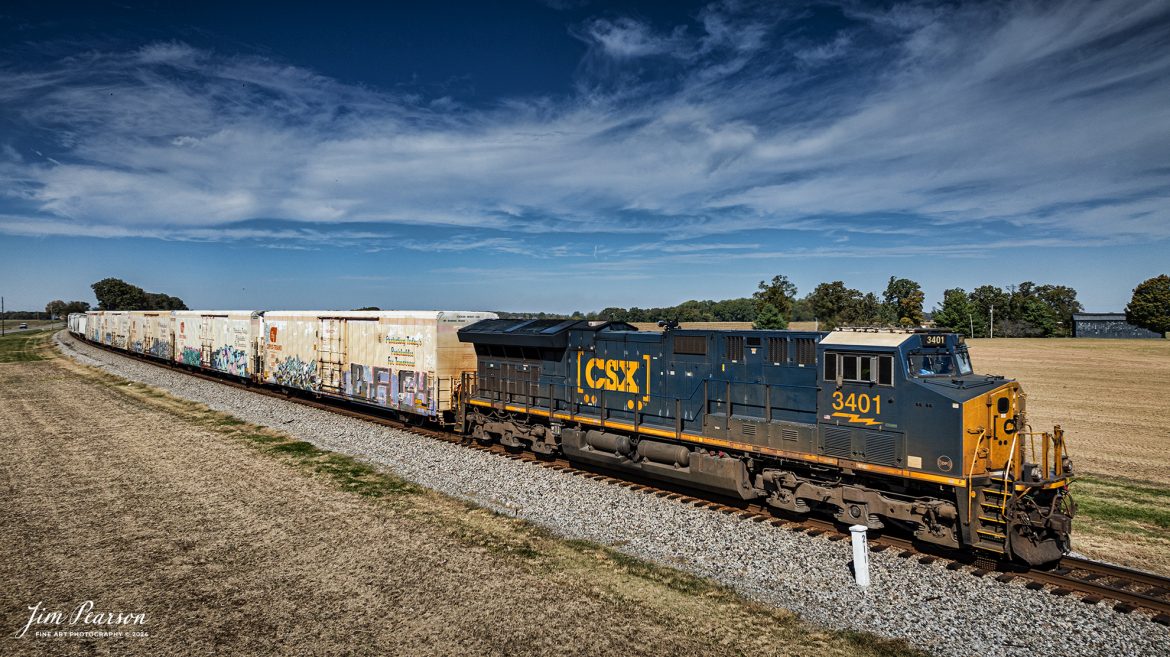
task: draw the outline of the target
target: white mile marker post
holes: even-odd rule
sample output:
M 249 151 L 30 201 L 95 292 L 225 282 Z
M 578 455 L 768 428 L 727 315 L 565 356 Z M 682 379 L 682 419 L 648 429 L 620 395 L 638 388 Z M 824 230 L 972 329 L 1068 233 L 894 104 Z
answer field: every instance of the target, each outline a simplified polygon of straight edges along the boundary
M 854 525 L 850 527 L 853 552 L 854 572 L 857 585 L 863 588 L 868 587 L 870 583 L 867 538 L 867 526 L 861 525 Z

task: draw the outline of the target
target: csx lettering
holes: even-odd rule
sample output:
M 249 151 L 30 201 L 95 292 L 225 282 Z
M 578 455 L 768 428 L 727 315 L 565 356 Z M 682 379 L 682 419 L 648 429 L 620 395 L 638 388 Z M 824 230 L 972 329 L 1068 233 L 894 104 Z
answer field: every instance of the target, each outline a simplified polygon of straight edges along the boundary
M 639 394 L 640 390 L 636 378 L 640 363 L 636 361 L 626 361 L 609 359 L 591 358 L 586 364 L 584 372 L 585 381 L 591 388 Z

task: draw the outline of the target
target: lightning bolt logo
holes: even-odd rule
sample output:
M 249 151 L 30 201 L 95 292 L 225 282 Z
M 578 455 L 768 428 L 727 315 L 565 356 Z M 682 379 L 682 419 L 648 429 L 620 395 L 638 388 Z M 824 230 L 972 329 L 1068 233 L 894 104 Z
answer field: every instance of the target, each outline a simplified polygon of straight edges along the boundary
M 839 412 L 834 412 L 831 416 L 842 418 L 850 422 L 857 423 L 861 423 L 870 426 L 880 426 L 883 422 L 870 418 L 865 418 L 856 414 Z

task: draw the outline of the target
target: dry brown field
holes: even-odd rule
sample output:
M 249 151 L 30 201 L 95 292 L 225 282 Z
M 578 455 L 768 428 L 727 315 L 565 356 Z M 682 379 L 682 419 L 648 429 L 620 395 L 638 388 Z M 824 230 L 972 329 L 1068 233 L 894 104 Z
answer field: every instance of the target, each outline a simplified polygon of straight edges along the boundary
M 974 366 L 977 372 L 1004 375 L 1018 380 L 1027 394 L 1028 421 L 1035 431 L 1047 430 L 1057 423 L 1063 427 L 1076 470 L 1081 476 L 1071 489 L 1080 506 L 1074 530 L 1074 549 L 1091 556 L 1170 574 L 1170 340 L 1040 339 L 978 339 L 969 341 Z
M 1170 487 L 1170 340 L 1040 339 L 977 339 L 968 341 L 975 369 L 982 373 L 1001 374 L 1020 381 L 1027 394 L 1028 421 L 1036 431 L 1062 424 L 1079 470 L 1089 473 L 1143 480 Z

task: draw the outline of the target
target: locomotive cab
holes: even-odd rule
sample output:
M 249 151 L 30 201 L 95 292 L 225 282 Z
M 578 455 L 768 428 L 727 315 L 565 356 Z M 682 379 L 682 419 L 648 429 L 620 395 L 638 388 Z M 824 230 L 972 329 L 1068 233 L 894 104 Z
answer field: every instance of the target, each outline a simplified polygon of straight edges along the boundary
M 822 340 L 824 384 L 820 398 L 822 431 L 826 450 L 849 451 L 849 457 L 865 461 L 869 470 L 891 465 L 901 467 L 915 490 L 926 491 L 932 481 L 954 491 L 954 524 L 922 522 L 916 533 L 920 539 L 947 544 L 959 542 L 1035 564 L 1053 562 L 1068 551 L 1074 505 L 1067 489 L 1073 475 L 1059 425 L 1050 432 L 1033 432 L 1025 417 L 1025 396 L 1018 383 L 999 376 L 976 374 L 963 336 L 944 332 L 854 331 L 835 331 Z

